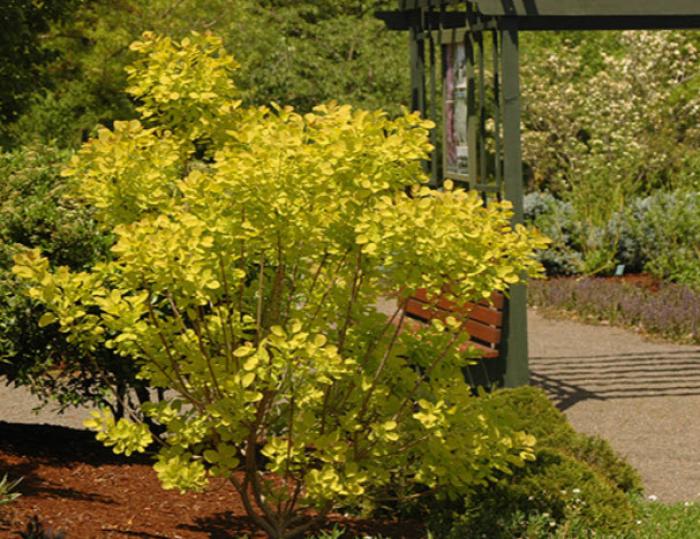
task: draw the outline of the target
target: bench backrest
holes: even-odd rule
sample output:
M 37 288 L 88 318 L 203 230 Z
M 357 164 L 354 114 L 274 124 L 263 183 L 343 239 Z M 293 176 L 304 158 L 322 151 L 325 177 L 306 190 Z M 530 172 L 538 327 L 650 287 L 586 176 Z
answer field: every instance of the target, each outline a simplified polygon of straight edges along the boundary
M 459 305 L 442 298 L 435 301 L 428 297 L 425 290 L 421 289 L 408 300 L 405 309 L 407 315 L 416 320 L 427 323 L 436 318 L 444 321 L 448 316 L 452 315 L 464 320 L 463 328 L 470 336 L 471 343 L 482 353 L 484 358 L 499 358 L 503 323 L 503 310 L 505 302 L 503 294 L 498 292 L 493 293 L 489 301 L 485 300 L 475 303 L 467 303 Z

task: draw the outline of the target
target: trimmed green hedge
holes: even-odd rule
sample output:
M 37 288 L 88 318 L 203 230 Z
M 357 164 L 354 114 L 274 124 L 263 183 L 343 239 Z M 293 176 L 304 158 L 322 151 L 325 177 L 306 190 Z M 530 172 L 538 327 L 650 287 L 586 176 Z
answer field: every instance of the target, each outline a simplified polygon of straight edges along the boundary
M 532 434 L 538 438 L 536 462 L 527 465 L 510 476 L 503 475 L 495 483 L 479 488 L 466 498 L 447 504 L 436 504 L 428 516 L 433 536 L 443 539 L 465 539 L 469 538 L 508 539 L 515 537 L 537 537 L 560 534 L 566 536 L 575 529 L 582 529 L 607 536 L 628 534 L 635 525 L 635 509 L 628 494 L 639 493 L 642 489 L 641 481 L 636 471 L 613 451 L 605 440 L 577 433 L 541 390 L 529 387 L 498 391 L 493 396 L 494 404 L 510 415 L 517 428 Z

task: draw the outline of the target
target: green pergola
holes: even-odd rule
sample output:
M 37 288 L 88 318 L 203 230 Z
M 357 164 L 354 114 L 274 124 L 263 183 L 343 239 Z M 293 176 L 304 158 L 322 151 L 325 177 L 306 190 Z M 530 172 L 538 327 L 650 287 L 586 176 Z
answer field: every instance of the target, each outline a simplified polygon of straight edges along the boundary
M 442 108 L 443 137 L 439 141 L 437 132 L 433 132 L 434 151 L 431 162 L 426 164 L 434 186 L 438 187 L 447 178 L 483 193 L 485 204 L 492 198 L 505 198 L 513 203 L 515 224 L 523 222 L 523 200 L 524 196 L 520 128 L 519 31 L 700 29 L 700 0 L 399 0 L 398 10 L 377 13 L 390 30 L 403 30 L 409 32 L 412 94 L 412 108 L 436 120 Z M 511 289 L 505 312 L 501 359 L 489 365 L 491 380 L 498 380 L 508 387 L 529 384 L 526 287 L 519 285 Z M 438 77 L 442 77 L 443 95 L 437 96 Z

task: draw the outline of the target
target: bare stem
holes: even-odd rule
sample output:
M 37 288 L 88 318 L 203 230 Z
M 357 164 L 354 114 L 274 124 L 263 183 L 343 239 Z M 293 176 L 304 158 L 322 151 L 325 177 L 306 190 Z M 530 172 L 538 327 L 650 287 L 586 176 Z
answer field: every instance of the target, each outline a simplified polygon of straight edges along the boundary
M 375 349 L 376 345 L 379 343 L 388 329 L 393 324 L 400 312 L 403 312 L 406 302 L 404 302 L 399 304 L 394 312 L 382 328 L 379 334 L 372 339 L 369 343 L 361 361 L 360 360 L 360 365 L 364 366 Z M 351 382 L 344 394 L 336 405 L 336 409 L 341 408 L 353 392 L 355 388 L 354 382 Z M 322 433 L 325 426 L 325 416 L 322 420 Z M 324 409 L 325 411 L 326 403 L 324 398 Z
M 194 320 L 192 320 L 192 328 L 196 335 L 199 349 L 206 362 L 211 379 L 215 394 L 220 398 L 222 395 L 218 379 L 214 371 L 211 356 L 207 349 L 200 329 L 198 323 Z M 182 331 L 186 333 L 188 329 L 184 320 L 171 293 L 167 292 L 166 296 L 171 307 L 181 327 Z
M 352 311 L 357 298 L 362 277 L 362 269 L 361 264 L 362 258 L 362 254 L 360 250 L 358 251 L 352 285 L 351 294 L 347 306 L 344 321 L 338 339 L 338 345 L 339 353 L 343 350 L 347 333 L 352 321 Z
M 252 505 L 248 491 L 248 482 L 241 483 L 233 474 L 229 478 L 231 483 L 240 496 L 248 516 L 258 527 L 262 529 L 271 537 L 274 537 L 278 534 L 274 527 L 264 519 L 259 516 Z
M 225 320 L 219 315 L 221 321 L 222 331 L 224 342 L 226 362 L 226 370 L 230 370 L 230 365 L 233 355 L 232 356 L 233 349 L 234 333 L 231 321 L 231 317 L 233 304 L 233 300 L 227 275 L 223 257 L 219 256 L 219 265 L 222 281 L 224 286 L 226 302 L 225 300 L 227 315 Z M 239 308 L 239 312 L 241 312 L 242 306 L 242 299 Z M 227 330 L 230 330 L 230 336 L 229 334 Z M 207 325 L 204 326 L 208 329 Z
M 311 323 L 313 323 L 319 314 L 328 296 L 333 289 L 336 285 L 337 278 L 340 271 L 343 267 L 347 258 L 351 251 L 349 249 L 339 261 L 338 265 L 335 270 L 331 275 L 330 282 L 323 294 L 314 312 L 309 321 Z
M 367 410 L 368 405 L 381 375 L 392 352 L 399 335 L 400 334 L 405 316 L 405 310 L 402 311 L 399 321 L 396 326 L 393 334 L 373 378 L 369 389 L 366 394 L 362 404 L 360 413 L 358 418 L 363 418 Z

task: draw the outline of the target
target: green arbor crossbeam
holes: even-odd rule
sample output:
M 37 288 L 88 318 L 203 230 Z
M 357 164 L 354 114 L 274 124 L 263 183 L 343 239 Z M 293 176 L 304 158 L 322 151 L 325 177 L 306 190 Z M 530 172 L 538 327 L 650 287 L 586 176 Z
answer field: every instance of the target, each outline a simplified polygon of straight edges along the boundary
M 475 0 L 468 3 L 474 4 L 482 14 L 489 16 L 515 16 L 519 17 L 546 16 L 603 17 L 616 16 L 655 16 L 659 17 L 680 16 L 697 16 L 700 12 L 697 0 L 514 0 Z M 465 0 L 399 0 L 399 10 L 405 10 L 445 6 L 464 5 Z

